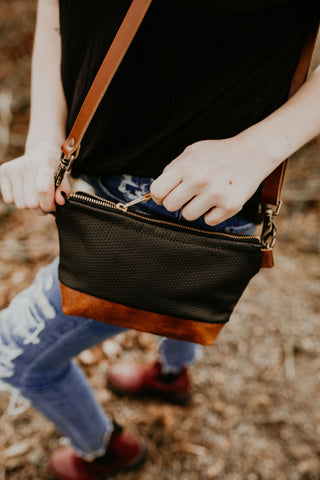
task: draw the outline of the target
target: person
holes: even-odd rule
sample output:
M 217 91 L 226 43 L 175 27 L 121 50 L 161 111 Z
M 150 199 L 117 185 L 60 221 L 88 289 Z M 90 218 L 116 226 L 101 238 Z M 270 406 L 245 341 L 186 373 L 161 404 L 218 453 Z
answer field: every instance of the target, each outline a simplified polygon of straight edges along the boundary
M 73 177 L 81 176 L 102 196 L 126 201 L 150 189 L 153 200 L 139 207 L 148 215 L 173 217 L 177 221 L 201 224 L 204 228 L 242 233 L 250 231 L 260 220 L 258 208 L 261 181 L 286 158 L 320 133 L 320 68 L 316 69 L 307 82 L 290 100 L 286 101 L 292 77 L 314 16 L 319 14 L 317 2 L 310 0 L 243 0 L 236 2 L 221 0 L 192 0 L 154 1 L 147 15 L 91 123 L 72 171 Z M 68 480 L 91 480 L 137 466 L 144 461 L 146 452 L 142 440 L 128 433 L 106 414 L 97 403 L 83 374 L 73 359 L 80 351 L 124 331 L 118 327 L 62 314 L 56 260 L 39 272 L 33 284 L 17 296 L 0 315 L 0 378 L 26 397 L 70 439 L 71 445 L 53 454 L 49 465 L 56 478 Z M 53 177 L 59 161 L 59 148 L 71 126 L 110 43 L 130 4 L 129 0 L 102 0 L 93 2 L 66 0 L 39 0 L 32 66 L 31 108 L 30 125 L 24 155 L 2 165 L 0 169 L 0 186 L 4 202 L 45 214 L 64 204 L 66 195 L 70 193 L 70 179 L 65 178 L 55 193 Z M 153 366 L 125 368 L 116 365 L 109 375 L 109 383 L 115 391 L 138 393 L 148 389 L 175 401 L 187 401 L 190 392 L 187 367 L 195 358 L 195 345 L 165 338 L 160 344 L 158 361 Z

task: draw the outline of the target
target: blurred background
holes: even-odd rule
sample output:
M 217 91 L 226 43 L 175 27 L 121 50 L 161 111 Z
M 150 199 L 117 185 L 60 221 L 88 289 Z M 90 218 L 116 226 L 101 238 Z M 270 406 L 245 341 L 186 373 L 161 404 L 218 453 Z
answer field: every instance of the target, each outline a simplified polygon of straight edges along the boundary
M 187 407 L 165 405 L 155 401 L 145 402 L 117 398 L 105 388 L 105 376 L 109 365 L 120 360 L 127 362 L 153 361 L 156 356 L 157 338 L 151 335 L 129 332 L 81 354 L 77 360 L 88 375 L 100 403 L 122 423 L 142 435 L 148 443 L 150 457 L 143 469 L 136 473 L 118 475 L 115 479 L 168 480 L 179 478 L 186 480 L 320 480 L 320 219 L 320 139 L 316 139 L 291 159 L 283 195 L 284 205 L 278 223 L 278 242 L 275 250 L 276 268 L 271 271 L 262 271 L 251 283 L 232 318 L 215 345 L 199 351 L 199 360 L 192 369 L 193 393 L 191 404 Z M 22 154 L 28 126 L 29 110 L 30 57 L 33 41 L 36 0 L 0 0 L 0 164 Z M 4 204 L 0 198 L 0 308 L 4 308 L 17 293 L 30 284 L 37 270 L 57 256 L 58 246 L 54 220 L 50 217 L 40 217 Z M 49 454 L 66 442 L 53 425 L 15 395 L 2 391 L 0 397 L 0 480 L 47 480 L 46 462 Z

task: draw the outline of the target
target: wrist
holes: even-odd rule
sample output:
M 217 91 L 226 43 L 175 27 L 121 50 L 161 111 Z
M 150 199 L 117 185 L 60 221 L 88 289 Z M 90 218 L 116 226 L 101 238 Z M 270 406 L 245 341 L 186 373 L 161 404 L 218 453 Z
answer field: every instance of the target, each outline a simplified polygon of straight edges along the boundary
M 46 124 L 45 119 L 43 119 L 43 125 L 40 125 L 39 123 L 42 117 L 40 117 L 33 121 L 31 119 L 25 145 L 25 153 L 32 151 L 38 150 L 50 152 L 51 151 L 55 152 L 55 155 L 60 156 L 61 150 L 61 146 L 64 141 L 66 137 L 65 129 L 60 126 L 65 124 L 61 122 L 56 122 L 56 125 L 52 124 L 50 128 L 45 129 L 44 127 Z
M 272 128 L 263 128 L 262 121 L 238 134 L 236 138 L 241 142 L 243 150 L 248 158 L 251 158 L 253 164 L 260 173 L 263 179 L 267 176 L 281 164 L 287 157 L 293 153 L 287 138 L 279 132 L 275 132 Z
M 25 146 L 25 154 L 38 153 L 48 156 L 57 158 L 57 160 L 59 159 L 61 150 L 59 142 L 42 142 L 36 141 L 38 142 L 27 140 Z

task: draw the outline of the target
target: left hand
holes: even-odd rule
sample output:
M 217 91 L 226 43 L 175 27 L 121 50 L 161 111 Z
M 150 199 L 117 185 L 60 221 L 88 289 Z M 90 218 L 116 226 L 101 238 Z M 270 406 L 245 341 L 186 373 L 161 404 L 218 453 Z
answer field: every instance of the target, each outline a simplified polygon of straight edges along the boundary
M 183 153 L 169 164 L 158 178 L 151 184 L 151 194 L 153 199 L 157 204 L 162 205 L 169 211 L 175 211 L 183 207 L 182 214 L 185 219 L 191 221 L 196 219 L 205 214 L 204 219 L 207 224 L 213 226 L 218 224 L 233 216 L 241 210 L 244 204 L 254 193 L 265 176 L 269 174 L 268 162 L 261 158 L 258 151 L 252 151 L 242 139 L 238 136 L 228 139 L 199 141 L 186 148 Z

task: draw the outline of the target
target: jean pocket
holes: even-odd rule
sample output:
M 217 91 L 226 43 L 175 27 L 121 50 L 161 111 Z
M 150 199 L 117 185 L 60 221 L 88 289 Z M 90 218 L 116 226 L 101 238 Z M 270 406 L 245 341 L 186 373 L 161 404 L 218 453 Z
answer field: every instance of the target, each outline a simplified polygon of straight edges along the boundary
M 255 231 L 256 226 L 252 223 L 251 222 L 247 222 L 240 225 L 232 225 L 225 228 L 224 230 L 226 233 L 244 235 L 253 235 Z

